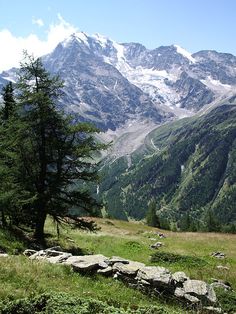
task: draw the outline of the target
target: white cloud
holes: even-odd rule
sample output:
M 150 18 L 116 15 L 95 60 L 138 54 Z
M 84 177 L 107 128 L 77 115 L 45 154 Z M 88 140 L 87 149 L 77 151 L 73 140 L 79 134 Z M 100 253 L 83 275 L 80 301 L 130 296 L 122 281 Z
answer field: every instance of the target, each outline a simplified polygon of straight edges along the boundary
M 44 26 L 44 24 L 43 20 L 39 18 L 37 19 L 33 17 L 32 19 L 32 23 L 39 26 L 40 27 Z
M 47 33 L 47 40 L 40 40 L 36 34 L 30 34 L 26 37 L 15 37 L 8 29 L 4 29 L 0 30 L 0 72 L 8 69 L 15 66 L 19 66 L 19 63 L 22 59 L 22 54 L 23 50 L 27 50 L 31 54 L 37 57 L 41 56 L 50 52 L 55 48 L 57 44 L 66 38 L 71 34 L 77 31 L 76 27 L 75 27 L 64 20 L 60 14 L 58 14 L 58 20 L 55 24 L 51 24 Z

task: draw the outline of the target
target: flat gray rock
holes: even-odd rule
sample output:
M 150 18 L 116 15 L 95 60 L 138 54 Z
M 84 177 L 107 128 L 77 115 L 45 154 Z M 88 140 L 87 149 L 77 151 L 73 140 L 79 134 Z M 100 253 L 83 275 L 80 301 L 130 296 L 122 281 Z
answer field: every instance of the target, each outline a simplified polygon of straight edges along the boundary
M 169 270 L 163 267 L 155 266 L 147 266 L 142 268 L 138 271 L 136 279 L 139 281 L 140 280 L 144 280 L 148 282 L 153 284 L 154 287 L 156 287 L 170 284 L 172 278 L 171 274 Z
M 104 269 L 108 267 L 109 259 L 103 255 L 99 254 L 96 255 L 74 256 L 68 258 L 64 263 L 66 265 L 71 265 L 74 271 L 94 271 L 100 268 L 100 269 Z
M 23 253 L 24 256 L 30 256 L 36 253 L 37 253 L 37 251 L 32 249 L 26 249 Z
M 54 256 L 47 258 L 47 261 L 53 264 L 60 263 L 64 263 L 68 258 L 72 256 L 72 254 L 70 253 L 64 253 L 64 254 L 56 256 Z
M 176 271 L 173 275 L 172 273 L 172 279 L 176 285 L 177 282 L 178 283 L 183 283 L 190 278 L 183 272 L 181 271 L 177 272 Z
M 117 263 L 129 264 L 130 261 L 121 257 L 117 256 L 111 256 L 113 257 L 109 259 L 109 265 L 115 265 L 113 264 Z
M 183 283 L 184 297 L 187 298 L 186 295 L 188 296 L 189 295 L 196 297 L 200 300 L 205 303 L 215 303 L 217 300 L 216 295 L 214 290 L 210 285 L 203 281 L 197 280 L 188 280 Z
M 99 274 L 101 274 L 105 276 L 111 276 L 113 274 L 113 270 L 111 266 L 107 266 L 109 267 L 102 269 L 98 269 L 97 272 Z
M 145 264 L 138 262 L 129 261 L 129 263 L 128 264 L 124 264 L 119 262 L 120 263 L 115 263 L 113 266 L 113 271 L 115 272 L 119 272 L 121 274 L 128 276 L 135 276 L 139 270 L 140 269 L 146 266 L 145 265 Z

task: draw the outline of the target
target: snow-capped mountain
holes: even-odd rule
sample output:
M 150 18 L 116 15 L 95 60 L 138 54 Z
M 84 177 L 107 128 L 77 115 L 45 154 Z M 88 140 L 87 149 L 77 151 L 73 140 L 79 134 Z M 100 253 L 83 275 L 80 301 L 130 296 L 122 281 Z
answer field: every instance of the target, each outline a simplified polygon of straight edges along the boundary
M 72 35 L 57 46 L 54 51 L 43 58 L 45 65 L 49 71 L 59 74 L 65 83 L 65 93 L 60 102 L 61 106 L 68 111 L 77 114 L 80 119 L 91 120 L 104 130 L 114 130 L 133 123 L 139 123 L 145 120 L 155 124 L 166 121 L 175 115 L 180 116 L 192 114 L 202 108 L 211 104 L 221 98 L 235 93 L 236 81 L 236 57 L 230 54 L 213 51 L 202 51 L 192 54 L 177 45 L 164 46 L 151 50 L 138 43 L 127 43 L 121 44 L 98 34 L 89 36 L 81 31 Z M 4 84 L 5 80 L 13 78 L 12 72 L 5 72 L 0 75 L 0 83 Z
M 59 73 L 65 84 L 64 91 L 64 95 L 61 100 L 62 107 L 66 105 L 66 110 L 74 113 L 86 120 L 91 120 L 104 130 L 110 129 L 114 130 L 129 121 L 146 119 L 158 123 L 172 116 L 165 112 L 155 104 L 145 92 L 137 86 L 133 84 L 109 61 L 112 57 L 114 61 L 119 58 L 119 53 L 116 48 L 120 45 L 108 40 L 105 45 L 105 39 L 95 37 L 88 37 L 83 33 L 79 33 L 73 35 L 69 38 L 57 46 L 55 50 L 50 54 L 44 57 L 43 61 L 49 71 Z
M 166 105 L 176 113 L 176 108 L 183 108 L 195 112 L 204 106 L 219 98 L 232 92 L 236 85 L 236 57 L 230 54 L 223 53 L 219 53 L 215 51 L 201 51 L 194 54 L 191 54 L 179 46 L 175 45 L 169 46 L 164 46 L 151 50 L 147 49 L 142 45 L 138 43 L 130 43 L 120 44 L 106 37 L 97 34 L 90 36 L 84 33 L 76 33 L 60 44 L 52 54 L 46 57 L 46 63 L 52 71 L 65 69 L 65 57 L 62 61 L 62 55 L 70 54 L 70 62 L 72 62 L 71 50 L 74 51 L 72 55 L 76 54 L 76 58 L 73 69 L 77 69 L 79 79 L 83 76 L 84 70 L 88 72 L 88 68 L 95 67 L 92 74 L 96 75 L 96 91 L 100 84 L 100 91 L 105 89 L 113 94 L 117 93 L 123 102 L 122 95 L 127 92 L 119 85 L 122 80 L 126 87 L 130 86 L 130 83 L 134 85 L 128 93 L 132 92 L 132 99 L 136 105 L 141 111 L 152 108 L 158 109 L 162 108 L 166 111 Z M 140 108 L 140 104 L 134 96 L 137 92 L 140 98 L 141 94 L 149 104 Z M 126 100 L 126 110 L 133 108 L 134 104 L 130 105 Z M 82 62 L 85 67 L 78 67 Z M 177 114 L 184 114 L 181 110 Z M 144 95 L 148 94 L 148 100 Z M 136 86 L 140 89 L 139 93 Z

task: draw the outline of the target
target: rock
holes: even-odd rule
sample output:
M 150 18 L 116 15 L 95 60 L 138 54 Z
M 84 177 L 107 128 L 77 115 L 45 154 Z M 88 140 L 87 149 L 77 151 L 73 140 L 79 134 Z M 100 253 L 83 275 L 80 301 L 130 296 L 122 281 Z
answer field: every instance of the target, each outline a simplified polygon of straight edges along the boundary
M 44 251 L 46 252 L 51 251 L 56 251 L 61 252 L 64 250 L 59 246 L 53 246 L 55 247 L 48 248 Z
M 178 272 L 174 272 L 176 273 L 172 274 L 172 279 L 174 283 L 175 284 L 179 284 L 179 283 L 181 284 L 185 282 L 187 280 L 189 280 L 189 276 L 188 278 L 187 276 L 184 272 L 180 271 Z
M 31 259 L 43 260 L 48 258 L 51 257 L 59 256 L 65 254 L 65 252 L 59 251 L 56 249 L 55 251 L 54 248 L 49 248 L 51 249 L 42 250 L 38 251 L 30 256 L 30 260 Z M 57 246 L 56 248 L 58 248 Z
M 216 279 L 214 281 L 211 285 L 199 280 L 190 280 L 184 272 L 176 272 L 172 275 L 169 270 L 163 267 L 155 266 L 146 266 L 142 263 L 127 260 L 120 257 L 114 256 L 110 259 L 101 254 L 80 256 L 74 256 L 70 253 L 62 252 L 61 247 L 54 247 L 46 250 L 35 251 L 33 250 L 27 250 L 23 253 L 32 260 L 44 260 L 54 264 L 59 263 L 66 265 L 70 265 L 74 271 L 83 272 L 96 272 L 105 276 L 113 276 L 113 278 L 118 278 L 125 282 L 130 286 L 152 294 L 159 294 L 160 292 L 170 296 L 171 295 L 183 300 L 185 300 L 192 304 L 211 305 L 217 301 L 213 287 L 218 287 L 220 286 L 228 290 L 230 289 L 230 284 Z M 0 254 L 0 256 L 9 256 L 6 254 Z
M 7 257 L 10 256 L 6 253 L 0 253 L 0 257 Z
M 155 233 L 161 238 L 166 238 L 166 237 L 163 233 L 157 232 Z
M 142 268 L 145 267 L 145 264 L 138 262 L 129 261 L 129 263 L 127 264 L 119 263 L 115 263 L 113 266 L 113 271 L 121 274 L 127 276 L 136 276 L 137 272 Z
M 54 264 L 59 263 L 64 263 L 68 258 L 72 256 L 72 254 L 70 253 L 66 253 L 56 256 L 54 256 L 47 258 L 47 261 Z
M 46 254 L 44 250 L 39 250 L 41 251 L 36 251 L 36 253 L 32 254 L 29 258 L 32 260 L 37 259 L 37 260 L 41 259 L 45 259 L 47 258 Z
M 115 264 L 116 263 L 118 263 L 129 264 L 129 260 L 116 256 L 113 256 L 113 257 L 109 259 L 109 265 L 111 265 L 111 266 Z
M 223 259 L 227 256 L 225 256 L 225 253 L 221 252 L 214 252 L 210 254 L 212 255 L 211 256 L 216 258 Z
M 71 265 L 74 271 L 83 272 L 91 271 L 95 271 L 99 269 L 104 269 L 108 267 L 109 259 L 104 256 L 100 254 L 96 254 L 98 255 L 92 255 L 76 256 L 72 256 L 67 259 L 64 264 L 67 265 Z
M 206 310 L 208 314 L 209 313 L 222 313 L 222 309 L 221 308 L 217 308 L 212 306 L 207 306 L 202 308 L 204 309 L 202 310 Z
M 188 280 L 183 283 L 184 297 L 189 300 L 189 295 L 195 297 L 204 304 L 215 303 L 217 300 L 216 295 L 213 288 L 210 285 L 203 281 L 197 280 Z
M 226 291 L 228 290 L 232 290 L 231 284 L 228 282 L 223 280 L 217 279 L 213 279 L 213 283 L 210 285 L 214 288 L 222 288 Z
M 184 297 L 184 289 L 180 287 L 177 287 L 174 292 L 174 294 L 177 298 L 181 298 Z
M 111 276 L 113 273 L 113 268 L 111 266 L 107 266 L 109 267 L 102 269 L 98 269 L 97 272 L 99 274 L 101 274 L 105 276 Z
M 156 243 L 151 245 L 150 248 L 156 249 L 163 246 L 164 244 L 161 242 L 156 242 Z
M 172 277 L 170 271 L 167 269 L 163 267 L 155 266 L 146 266 L 138 270 L 136 279 L 139 281 L 144 280 L 152 284 L 154 286 L 152 287 L 157 287 L 168 286 L 171 282 Z
M 32 249 L 26 249 L 23 253 L 24 256 L 30 256 L 36 253 L 37 253 L 37 251 Z
M 200 299 L 195 296 L 194 296 L 190 294 L 184 294 L 184 298 L 189 301 L 193 304 L 195 304 L 200 303 Z
M 230 267 L 219 265 L 215 267 L 220 270 L 227 270 L 228 272 L 229 268 Z

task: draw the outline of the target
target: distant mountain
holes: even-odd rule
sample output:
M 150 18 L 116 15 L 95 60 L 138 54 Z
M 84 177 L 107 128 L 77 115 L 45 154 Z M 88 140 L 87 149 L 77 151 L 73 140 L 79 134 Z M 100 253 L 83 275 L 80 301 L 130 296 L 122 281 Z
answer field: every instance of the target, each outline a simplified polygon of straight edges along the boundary
M 199 222 L 206 222 L 206 213 L 210 210 L 213 214 L 214 219 L 222 225 L 236 224 L 236 209 L 235 205 L 236 199 L 236 96 L 230 98 L 222 104 L 204 115 L 197 117 L 187 118 L 159 127 L 148 134 L 143 145 L 129 156 L 125 156 L 114 160 L 105 160 L 101 170 L 103 179 L 100 186 L 99 193 L 106 206 L 109 216 L 126 219 L 130 217 L 138 219 L 144 218 L 148 207 L 148 203 L 152 198 L 156 201 L 160 217 L 175 222 L 179 225 L 186 216 L 193 221 L 196 227 Z
M 61 104 L 67 111 L 75 113 L 85 120 L 92 121 L 99 127 L 105 130 L 109 129 L 113 130 L 124 125 L 127 121 L 138 120 L 150 120 L 157 124 L 171 117 L 171 115 L 155 105 L 148 95 L 144 93 L 141 89 L 133 84 L 116 69 L 115 67 L 105 60 L 107 54 L 112 55 L 112 52 L 118 54 L 114 43 L 109 41 L 106 47 L 97 38 L 89 37 L 82 33 L 73 35 L 67 40 L 57 46 L 57 47 L 50 55 L 46 56 L 43 60 L 47 69 L 53 73 L 59 73 L 60 77 L 65 81 L 64 94 L 61 100 Z
M 89 36 L 81 31 L 70 36 L 56 47 L 53 52 L 42 58 L 48 70 L 61 76 L 65 83 L 65 93 L 59 104 L 67 111 L 74 114 L 81 120 L 92 121 L 104 130 L 115 130 L 126 127 L 131 123 L 139 123 L 143 121 L 153 124 L 159 124 L 176 117 L 188 116 L 228 95 L 233 95 L 236 84 L 236 57 L 230 54 L 213 51 L 202 51 L 192 54 L 177 45 L 164 46 L 151 50 L 138 43 L 128 43 L 120 44 L 108 38 L 98 34 Z M 4 84 L 5 80 L 14 79 L 13 71 L 6 71 L 0 75 L 0 83 Z

